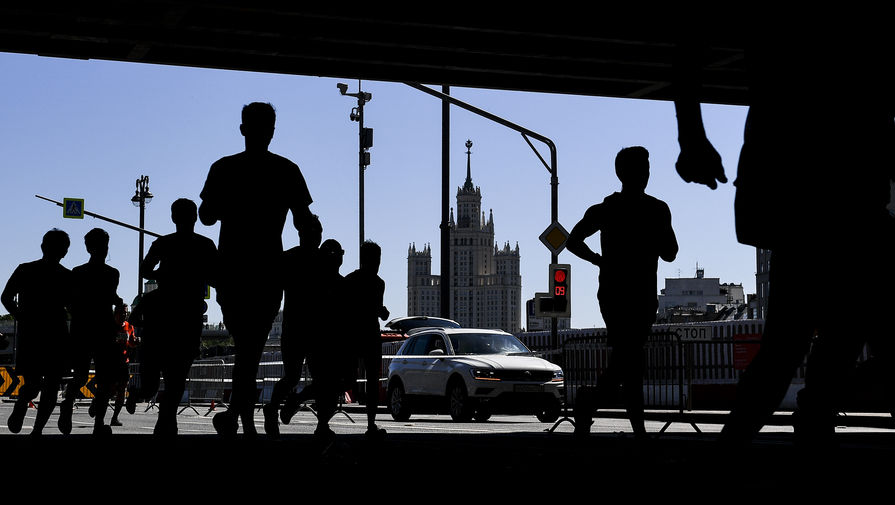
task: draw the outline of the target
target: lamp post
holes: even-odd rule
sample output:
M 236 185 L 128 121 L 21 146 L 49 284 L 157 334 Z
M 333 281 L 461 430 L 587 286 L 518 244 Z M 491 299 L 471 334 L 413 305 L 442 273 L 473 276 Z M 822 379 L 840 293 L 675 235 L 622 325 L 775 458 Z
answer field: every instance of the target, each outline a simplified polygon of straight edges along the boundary
M 367 150 L 372 147 L 373 139 L 373 132 L 372 128 L 365 128 L 363 118 L 364 104 L 372 99 L 372 93 L 362 92 L 361 87 L 361 81 L 358 80 L 358 93 L 347 93 L 348 85 L 343 83 L 338 83 L 337 86 L 340 92 L 344 96 L 349 96 L 357 98 L 357 106 L 351 109 L 350 120 L 359 122 L 359 151 L 358 155 L 359 177 L 359 252 L 364 240 L 364 173 L 366 166 L 370 164 L 370 154 Z
M 140 274 L 140 267 L 142 263 L 144 255 L 144 232 L 145 206 L 150 203 L 153 197 L 149 190 L 149 176 L 142 175 L 136 182 L 136 188 L 135 195 L 131 198 L 132 203 L 140 209 L 139 220 L 139 255 L 137 275 L 138 289 L 137 294 L 140 295 L 143 293 L 143 287 L 142 278 Z

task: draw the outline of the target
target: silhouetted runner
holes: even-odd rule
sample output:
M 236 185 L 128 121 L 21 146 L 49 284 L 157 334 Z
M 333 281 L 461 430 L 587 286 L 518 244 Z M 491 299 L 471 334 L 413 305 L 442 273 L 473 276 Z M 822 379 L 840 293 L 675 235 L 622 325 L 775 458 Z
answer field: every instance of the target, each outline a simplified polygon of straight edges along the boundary
M 376 439 L 385 436 L 385 430 L 378 427 L 375 423 L 375 419 L 379 398 L 379 382 L 382 366 L 382 342 L 378 319 L 387 320 L 389 312 L 383 303 L 385 283 L 378 275 L 381 259 L 381 248 L 373 241 L 365 241 L 360 248 L 360 268 L 345 276 L 345 284 L 352 301 L 348 310 L 353 321 L 352 330 L 356 354 L 365 371 L 366 383 L 366 410 L 368 425 L 366 436 Z
M 72 268 L 71 333 L 71 363 L 74 377 L 67 387 L 60 408 L 58 427 L 62 433 L 69 434 L 72 428 L 72 410 L 80 389 L 87 384 L 91 361 L 95 364 L 95 395 L 89 410 L 94 419 L 93 434 L 100 436 L 111 434 L 111 429 L 104 420 L 115 381 L 117 353 L 116 339 L 118 328 L 115 319 L 115 310 L 122 310 L 124 303 L 117 291 L 120 276 L 119 271 L 105 262 L 109 249 L 109 234 L 101 228 L 94 228 L 85 235 L 84 242 L 90 256 L 88 263 Z
M 799 411 L 794 420 L 797 439 L 824 445 L 832 440 L 836 410 L 864 342 L 870 340 L 892 362 L 888 331 L 879 317 L 864 317 L 844 307 L 860 307 L 860 314 L 883 314 L 892 307 L 892 219 L 885 210 L 890 197 L 890 181 L 895 175 L 895 131 L 891 75 L 880 63 L 892 56 L 887 31 L 860 27 L 847 37 L 830 37 L 825 23 L 799 23 L 798 30 L 784 21 L 764 23 L 761 30 L 747 40 L 745 58 L 749 89 L 749 107 L 735 183 L 736 232 L 739 242 L 772 251 L 768 308 L 760 350 L 739 380 L 734 407 L 721 435 L 724 442 L 741 444 L 751 440 L 786 396 L 795 373 L 811 348 L 804 388 L 798 396 Z M 681 151 L 676 166 L 682 179 L 714 187 L 726 181 L 721 159 L 705 134 L 699 103 L 699 71 L 704 65 L 699 41 L 681 44 L 675 102 Z
M 134 360 L 138 341 L 136 337 L 134 327 L 128 322 L 129 312 L 126 305 L 116 311 L 115 319 L 118 330 L 116 341 L 116 355 L 114 375 L 111 399 L 114 403 L 109 425 L 113 427 L 122 425 L 119 418 L 121 411 L 125 404 L 127 388 L 130 380 L 130 369 L 129 364 Z
M 180 198 L 171 205 L 171 217 L 176 226 L 176 232 L 158 238 L 152 244 L 140 267 L 141 277 L 157 281 L 157 297 L 158 309 L 164 320 L 158 323 L 159 331 L 143 341 L 150 350 L 142 358 L 156 361 L 165 381 L 165 388 L 159 406 L 159 416 L 153 434 L 163 437 L 177 435 L 176 413 L 184 393 L 186 381 L 193 359 L 199 355 L 201 334 L 203 327 L 204 299 L 207 287 L 216 285 L 214 266 L 216 249 L 212 240 L 194 232 L 194 227 L 197 220 L 197 206 L 192 200 Z M 153 377 L 142 377 L 146 383 L 157 387 L 157 374 Z M 146 398 L 155 392 L 149 390 L 139 393 L 140 397 Z
M 284 424 L 288 424 L 297 409 L 293 391 L 300 381 L 305 359 L 308 355 L 309 341 L 323 337 L 322 331 L 331 321 L 323 320 L 318 310 L 321 297 L 319 279 L 321 271 L 320 247 L 322 236 L 322 227 L 318 218 L 315 215 L 299 233 L 300 245 L 283 252 L 282 269 L 284 296 L 282 327 L 280 346 L 284 370 L 283 377 L 274 385 L 269 403 L 263 407 L 265 433 L 272 437 L 279 437 L 278 413 L 284 400 L 290 399 L 279 416 Z
M 19 396 L 7 421 L 8 429 L 15 434 L 20 432 L 28 406 L 40 393 L 40 399 L 31 435 L 35 437 L 40 436 L 57 402 L 57 397 L 70 343 L 66 309 L 70 307 L 71 287 L 71 271 L 60 264 L 70 245 L 69 237 L 63 230 L 53 229 L 45 234 L 41 242 L 42 258 L 32 262 L 20 264 L 14 271 L 0 295 L 0 301 L 17 322 L 15 373 L 23 377 L 24 383 L 19 390 Z
M 128 385 L 128 392 L 125 404 L 125 408 L 129 414 L 135 414 L 137 402 L 150 400 L 157 395 L 160 385 L 161 363 L 164 346 L 165 317 L 158 289 L 138 294 L 133 303 L 133 309 L 128 318 L 128 322 L 134 327 L 135 335 L 139 343 L 135 350 L 136 358 L 139 368 L 137 376 Z
M 623 148 L 617 155 L 615 161 L 616 174 L 622 183 L 622 190 L 606 197 L 603 202 L 589 208 L 582 219 L 573 227 L 567 242 L 568 251 L 600 268 L 598 298 L 607 331 L 611 353 L 609 366 L 598 379 L 596 391 L 579 390 L 575 403 L 575 433 L 581 435 L 589 433 L 593 410 L 603 407 L 615 396 L 614 391 L 621 385 L 626 410 L 635 436 L 641 438 L 645 436 L 643 405 L 643 383 L 644 345 L 656 316 L 658 306 L 656 273 L 659 258 L 671 263 L 677 255 L 678 245 L 671 224 L 671 213 L 666 203 L 644 193 L 649 177 L 649 153 L 644 147 Z M 601 254 L 590 249 L 584 239 L 600 232 Z
M 315 279 L 318 287 L 310 309 L 321 322 L 312 327 L 319 329 L 328 328 L 326 332 L 320 331 L 307 341 L 307 355 L 312 381 L 296 394 L 289 396 L 281 414 L 291 417 L 301 403 L 314 399 L 318 424 L 314 434 L 325 446 L 331 443 L 335 434 L 329 427 L 329 422 L 335 413 L 340 395 L 352 387 L 357 363 L 356 357 L 351 351 L 350 325 L 346 325 L 339 331 L 332 332 L 333 326 L 339 327 L 337 322 L 346 318 L 352 308 L 348 302 L 352 299 L 346 291 L 344 277 L 338 272 L 343 262 L 344 252 L 339 242 L 333 239 L 327 239 L 320 246 Z
M 287 213 L 291 210 L 295 228 L 301 230 L 311 215 L 309 208 L 312 200 L 304 179 L 297 165 L 285 158 L 267 151 L 274 132 L 275 112 L 270 104 L 254 102 L 243 108 L 240 130 L 245 139 L 245 151 L 220 159 L 211 166 L 202 192 L 199 216 L 203 224 L 210 226 L 220 221 L 219 252 L 219 283 L 216 287 L 217 300 L 221 307 L 225 324 L 234 341 L 236 355 L 233 373 L 233 388 L 229 410 L 217 414 L 213 420 L 217 432 L 223 436 L 235 435 L 241 417 L 244 435 L 256 436 L 253 414 L 257 393 L 256 378 L 258 365 L 274 319 L 279 311 L 283 293 L 278 267 L 283 250 L 282 235 Z

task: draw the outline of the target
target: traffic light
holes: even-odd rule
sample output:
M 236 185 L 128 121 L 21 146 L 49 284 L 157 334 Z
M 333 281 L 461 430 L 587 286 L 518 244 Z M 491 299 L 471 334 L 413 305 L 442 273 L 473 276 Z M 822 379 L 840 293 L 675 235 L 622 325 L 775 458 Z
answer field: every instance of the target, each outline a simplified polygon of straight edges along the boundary
M 570 264 L 550 264 L 550 293 L 553 300 L 553 304 L 552 311 L 556 317 L 569 317 L 571 312 L 570 293 Z

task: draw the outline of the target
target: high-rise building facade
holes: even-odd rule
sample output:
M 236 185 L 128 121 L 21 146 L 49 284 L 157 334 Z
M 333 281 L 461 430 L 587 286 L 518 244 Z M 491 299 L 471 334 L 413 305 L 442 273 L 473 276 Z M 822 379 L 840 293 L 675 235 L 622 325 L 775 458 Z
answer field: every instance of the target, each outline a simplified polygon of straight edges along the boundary
M 463 186 L 458 188 L 456 220 L 452 208 L 450 219 L 450 318 L 467 327 L 500 329 L 514 333 L 520 331 L 522 314 L 520 260 L 519 246 L 511 247 L 508 241 L 501 247 L 494 242 L 494 223 L 493 212 L 489 211 L 487 220 L 481 206 L 482 198 L 481 189 L 473 185 L 471 174 L 471 142 L 467 140 L 467 175 Z M 440 316 L 441 307 L 440 292 L 440 276 L 431 274 L 431 248 L 427 245 L 418 250 L 414 244 L 408 250 L 408 315 Z

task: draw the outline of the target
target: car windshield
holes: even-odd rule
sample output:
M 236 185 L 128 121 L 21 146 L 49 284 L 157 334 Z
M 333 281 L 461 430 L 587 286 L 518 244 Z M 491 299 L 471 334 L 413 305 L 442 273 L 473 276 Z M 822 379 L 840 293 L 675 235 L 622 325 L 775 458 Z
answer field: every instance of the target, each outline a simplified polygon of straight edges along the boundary
M 521 341 L 511 335 L 503 334 L 481 333 L 461 333 L 459 334 L 451 334 L 449 337 L 455 354 L 461 355 L 480 354 L 505 354 L 528 353 L 530 352 Z

